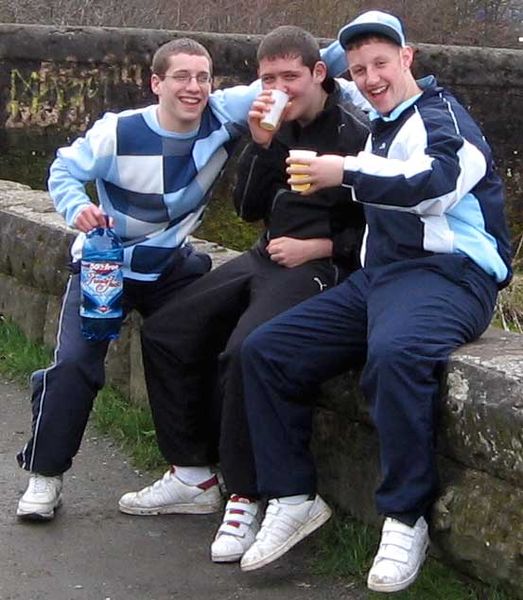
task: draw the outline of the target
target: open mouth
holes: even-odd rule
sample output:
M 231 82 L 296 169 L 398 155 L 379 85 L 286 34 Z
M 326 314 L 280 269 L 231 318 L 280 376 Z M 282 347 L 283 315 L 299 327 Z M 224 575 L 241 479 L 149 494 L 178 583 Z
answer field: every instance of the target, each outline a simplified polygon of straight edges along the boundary
M 190 97 L 179 97 L 179 101 L 183 104 L 189 106 L 196 106 L 201 103 L 201 99 L 200 98 Z
M 388 87 L 386 86 L 381 86 L 368 91 L 369 95 L 374 98 L 382 95 L 387 91 Z

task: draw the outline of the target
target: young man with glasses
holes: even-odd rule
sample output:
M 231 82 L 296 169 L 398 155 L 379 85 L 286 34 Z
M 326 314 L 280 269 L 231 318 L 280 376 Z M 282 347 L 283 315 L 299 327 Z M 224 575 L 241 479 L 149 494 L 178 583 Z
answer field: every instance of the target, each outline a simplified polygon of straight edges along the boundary
M 104 384 L 104 361 L 108 347 L 108 341 L 88 341 L 81 336 L 79 314 L 80 294 L 79 261 L 85 234 L 94 228 L 105 226 L 107 214 L 124 243 L 124 313 L 136 308 L 145 318 L 153 313 L 180 289 L 210 269 L 210 257 L 194 252 L 186 239 L 200 223 L 210 189 L 230 156 L 233 141 L 245 130 L 249 108 L 261 88 L 256 84 L 211 92 L 212 60 L 207 50 L 194 40 L 183 38 L 166 43 L 153 56 L 150 85 L 159 102 L 146 108 L 106 114 L 69 147 L 60 148 L 50 170 L 49 189 L 57 210 L 69 225 L 80 232 L 72 247 L 72 274 L 67 285 L 61 312 L 54 361 L 49 368 L 36 371 L 32 378 L 33 435 L 17 456 L 21 467 L 31 473 L 28 488 L 18 503 L 17 514 L 22 519 L 51 520 L 62 500 L 62 479 L 78 450 L 96 394 Z M 336 43 L 328 49 L 334 68 L 344 63 L 341 48 Z M 91 202 L 83 186 L 90 181 L 96 181 L 99 206 Z M 219 507 L 220 495 L 214 479 L 209 485 L 212 506 Z

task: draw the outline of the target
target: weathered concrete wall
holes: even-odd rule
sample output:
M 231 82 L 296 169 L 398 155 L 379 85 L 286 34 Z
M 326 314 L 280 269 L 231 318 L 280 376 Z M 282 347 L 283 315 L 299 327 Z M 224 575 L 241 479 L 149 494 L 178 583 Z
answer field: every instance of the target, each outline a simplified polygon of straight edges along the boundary
M 523 595 L 523 336 L 491 330 L 477 342 L 466 346 L 452 357 L 448 370 L 439 431 L 439 457 L 442 479 L 442 495 L 435 509 L 433 538 L 436 551 L 446 560 L 469 574 L 489 582 L 498 581 L 510 589 L 517 598 Z M 0 181 L 0 312 L 14 319 L 31 339 L 53 345 L 60 297 L 67 275 L 68 250 L 73 234 L 54 211 L 47 195 L 16 183 Z M 373 499 L 373 491 L 379 478 L 377 438 L 354 375 L 349 373 L 325 384 L 317 413 L 314 444 L 321 491 L 339 506 L 367 522 L 377 522 Z M 109 380 L 134 402 L 141 402 L 145 397 L 139 340 L 139 321 L 134 315 L 125 325 L 122 338 L 111 346 L 108 362 Z M 201 242 L 212 254 L 215 265 L 229 259 L 235 253 Z
M 155 48 L 172 38 L 188 35 L 197 39 L 209 49 L 214 59 L 217 86 L 250 81 L 255 75 L 255 50 L 260 36 L 199 33 L 131 29 L 63 27 L 0 24 L 0 131 L 29 128 L 39 131 L 50 129 L 81 131 L 104 111 L 143 105 L 153 100 L 149 89 L 149 65 Z M 418 75 L 436 73 L 440 82 L 450 87 L 469 109 L 481 125 L 493 148 L 507 187 L 508 210 L 514 233 L 523 233 L 523 197 L 521 175 L 523 116 L 523 51 L 486 48 L 441 46 L 418 44 L 416 71 Z

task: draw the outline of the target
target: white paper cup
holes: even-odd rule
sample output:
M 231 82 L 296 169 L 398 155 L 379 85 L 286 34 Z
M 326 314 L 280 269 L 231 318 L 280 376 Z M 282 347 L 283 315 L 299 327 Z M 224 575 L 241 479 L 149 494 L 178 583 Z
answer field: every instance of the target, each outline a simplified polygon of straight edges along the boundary
M 286 105 L 289 100 L 289 96 L 284 92 L 277 89 L 271 90 L 271 95 L 274 100 L 274 103 L 270 105 L 271 107 L 261 120 L 259 125 L 264 129 L 270 131 L 274 131 L 278 125 L 282 113 Z
M 318 155 L 316 151 L 295 149 L 288 150 L 290 158 L 312 158 Z M 310 182 L 305 184 L 291 184 L 291 190 L 299 192 L 306 191 L 310 186 Z M 307 177 L 306 175 L 295 174 L 291 177 L 296 181 Z M 290 166 L 300 166 L 299 163 L 294 164 L 292 162 Z

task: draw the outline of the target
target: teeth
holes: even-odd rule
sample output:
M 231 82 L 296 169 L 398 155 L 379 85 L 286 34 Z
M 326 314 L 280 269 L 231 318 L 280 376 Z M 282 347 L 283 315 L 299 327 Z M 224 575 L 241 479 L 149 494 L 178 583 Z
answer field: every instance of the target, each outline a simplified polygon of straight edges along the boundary
M 194 105 L 199 103 L 200 101 L 199 99 L 195 98 L 180 98 L 180 101 L 185 103 L 192 104 Z
M 373 95 L 376 95 L 381 93 L 385 91 L 386 90 L 386 86 L 379 88 L 371 91 L 370 93 Z

